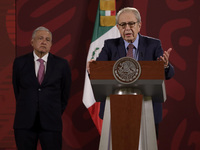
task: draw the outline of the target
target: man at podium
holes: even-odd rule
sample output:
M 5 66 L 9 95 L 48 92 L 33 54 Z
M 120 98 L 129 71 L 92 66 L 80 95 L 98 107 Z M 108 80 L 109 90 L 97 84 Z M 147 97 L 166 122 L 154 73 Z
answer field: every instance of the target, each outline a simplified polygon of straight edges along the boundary
M 128 7 L 122 9 L 117 13 L 116 20 L 117 27 L 121 35 L 121 37 L 120 38 L 112 39 L 105 40 L 103 49 L 102 50 L 97 59 L 97 61 L 115 61 L 121 58 L 122 57 L 131 57 L 138 61 L 150 61 L 155 60 L 155 61 L 159 60 L 164 62 L 165 72 L 165 78 L 168 79 L 172 78 L 174 74 L 174 70 L 173 66 L 169 63 L 169 58 L 172 48 L 170 48 L 166 51 L 163 51 L 162 47 L 161 46 L 161 42 L 159 39 L 151 38 L 153 37 L 144 36 L 139 33 L 142 25 L 141 18 L 139 11 L 135 8 Z M 155 119 L 156 134 L 158 138 L 158 126 L 162 119 L 162 103 L 159 103 L 153 102 L 154 119 Z M 101 102 L 100 110 L 99 115 L 101 119 L 103 119 L 105 104 L 105 102 Z M 89 73 L 89 63 L 93 61 L 92 59 L 88 64 L 87 69 Z M 152 99 L 154 102 L 155 97 L 152 97 Z

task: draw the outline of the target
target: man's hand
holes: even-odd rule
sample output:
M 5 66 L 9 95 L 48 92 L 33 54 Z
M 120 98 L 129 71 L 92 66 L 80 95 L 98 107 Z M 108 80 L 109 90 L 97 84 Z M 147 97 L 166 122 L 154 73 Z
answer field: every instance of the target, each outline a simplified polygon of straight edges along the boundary
M 86 68 L 89 75 L 90 73 L 90 63 L 96 61 L 93 59 L 87 62 L 87 67 Z
M 172 50 L 172 48 L 169 48 L 166 52 L 165 50 L 163 56 L 158 57 L 157 60 L 165 62 L 164 63 L 164 67 L 166 68 L 168 66 L 170 53 Z

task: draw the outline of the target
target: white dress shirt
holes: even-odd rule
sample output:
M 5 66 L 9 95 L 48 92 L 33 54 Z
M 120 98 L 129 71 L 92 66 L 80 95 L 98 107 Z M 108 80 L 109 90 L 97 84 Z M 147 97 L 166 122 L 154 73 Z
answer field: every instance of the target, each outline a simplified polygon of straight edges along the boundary
M 36 60 L 40 59 L 35 53 L 35 51 L 33 51 L 34 60 L 35 64 L 35 68 L 36 78 L 37 76 L 38 71 L 40 64 L 40 62 Z M 45 60 L 44 61 L 45 71 L 46 73 L 47 60 L 49 53 L 48 53 L 42 57 L 41 59 Z

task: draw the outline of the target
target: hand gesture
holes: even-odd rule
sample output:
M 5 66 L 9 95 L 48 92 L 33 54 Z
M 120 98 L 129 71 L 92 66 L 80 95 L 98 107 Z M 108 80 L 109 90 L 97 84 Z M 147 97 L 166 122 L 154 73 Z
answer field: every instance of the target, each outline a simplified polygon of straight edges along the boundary
M 164 51 L 163 56 L 158 57 L 157 60 L 162 61 L 164 62 L 164 66 L 165 68 L 168 67 L 169 59 L 170 53 L 172 50 L 172 48 L 170 48 L 166 51 Z

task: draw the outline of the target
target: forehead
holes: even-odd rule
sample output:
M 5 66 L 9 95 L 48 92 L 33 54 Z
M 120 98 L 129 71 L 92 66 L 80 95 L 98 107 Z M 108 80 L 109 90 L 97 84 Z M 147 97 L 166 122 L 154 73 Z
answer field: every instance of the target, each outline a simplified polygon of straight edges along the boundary
M 133 12 L 127 11 L 129 12 L 122 12 L 124 13 L 120 14 L 119 19 L 119 23 L 124 22 L 132 21 L 136 22 L 137 21 L 136 17 Z
M 37 37 L 40 36 L 47 37 L 51 38 L 51 34 L 47 31 L 43 30 L 39 30 L 35 33 L 35 37 L 36 35 Z

